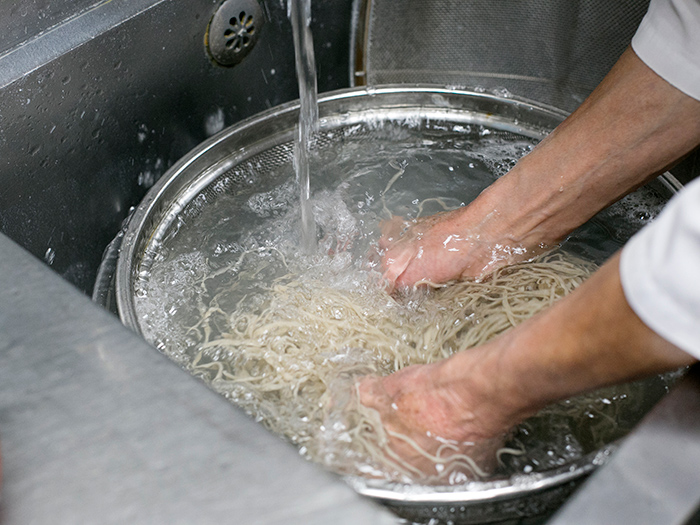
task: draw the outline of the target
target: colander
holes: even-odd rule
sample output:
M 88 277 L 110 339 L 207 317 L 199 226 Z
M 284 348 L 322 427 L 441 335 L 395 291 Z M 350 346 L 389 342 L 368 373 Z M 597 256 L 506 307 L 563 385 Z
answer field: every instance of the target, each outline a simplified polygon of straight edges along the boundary
M 157 248 L 178 224 L 195 219 L 203 203 L 215 202 L 219 196 L 236 191 L 242 185 L 263 181 L 269 172 L 292 163 L 294 130 L 298 120 L 298 103 L 290 103 L 265 112 L 225 130 L 202 144 L 178 162 L 160 179 L 133 213 L 125 230 L 116 269 L 116 299 L 119 315 L 125 324 L 141 334 L 143 327 L 135 308 L 135 282 L 151 265 Z M 492 133 L 540 140 L 566 116 L 564 112 L 527 101 L 493 94 L 462 91 L 431 86 L 395 86 L 342 90 L 324 95 L 319 99 L 320 131 L 316 149 L 333 148 L 351 129 L 360 140 L 371 141 L 384 122 L 397 126 L 409 125 L 434 139 L 446 130 L 449 134 L 468 127 L 488 130 Z M 452 487 L 414 487 L 349 477 L 348 482 L 360 493 L 389 505 L 399 514 L 414 520 L 440 519 L 460 523 L 481 523 L 526 519 L 538 520 L 555 510 L 586 475 L 605 462 L 617 445 L 612 443 L 573 462 L 552 470 Z M 679 188 L 678 182 L 667 173 L 642 190 L 642 197 L 658 208 Z M 625 238 L 630 236 L 613 208 L 602 221 Z

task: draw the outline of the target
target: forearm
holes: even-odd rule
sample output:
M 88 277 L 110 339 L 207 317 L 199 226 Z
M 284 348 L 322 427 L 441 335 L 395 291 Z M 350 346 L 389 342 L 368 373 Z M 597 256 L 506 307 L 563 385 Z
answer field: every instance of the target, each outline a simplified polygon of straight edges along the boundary
M 640 320 L 626 302 L 620 281 L 618 268 L 619 256 L 615 256 L 575 292 L 545 311 L 484 346 L 457 354 L 442 364 L 439 383 L 455 390 L 466 406 L 476 407 L 468 418 L 480 420 L 494 434 L 505 430 L 550 403 L 585 391 L 674 369 L 692 363 L 694 359 L 653 332 Z
M 520 225 L 510 235 L 513 241 L 527 247 L 542 244 L 555 244 L 597 212 L 657 175 L 700 143 L 700 102 L 686 95 L 669 84 L 645 65 L 630 48 L 623 55 L 605 79 L 584 103 L 531 153 L 520 161 L 514 169 L 485 192 L 481 198 L 500 211 L 497 219 L 505 228 Z M 515 195 L 519 206 L 510 206 Z M 505 202 L 509 202 L 507 210 L 503 208 Z
M 529 258 L 561 242 L 568 234 L 602 209 L 644 183 L 693 149 L 700 141 L 700 102 L 684 94 L 657 75 L 628 49 L 598 88 L 574 113 L 507 174 L 499 179 L 467 206 L 451 212 L 415 221 L 390 224 L 380 241 L 386 280 L 391 284 L 412 285 L 423 280 L 443 282 L 461 278 L 480 278 L 501 266 Z
M 426 474 L 434 473 L 435 466 L 403 439 L 391 436 L 404 435 L 430 453 L 435 453 L 447 439 L 458 445 L 460 453 L 467 454 L 487 471 L 503 438 L 512 427 L 553 402 L 605 386 L 675 369 L 693 362 L 693 358 L 649 329 L 627 304 L 620 281 L 619 256 L 615 256 L 574 292 L 540 313 L 484 345 L 457 353 L 448 359 L 433 364 L 412 366 L 385 377 L 369 376 L 359 386 L 361 403 L 377 411 L 385 428 L 392 432 L 387 447 Z

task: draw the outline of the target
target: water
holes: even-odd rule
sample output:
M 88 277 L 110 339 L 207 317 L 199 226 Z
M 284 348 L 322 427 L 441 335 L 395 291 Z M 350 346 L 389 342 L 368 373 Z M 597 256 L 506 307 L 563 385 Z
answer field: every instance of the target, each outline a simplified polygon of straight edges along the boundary
M 435 130 L 422 124 L 373 122 L 319 132 L 310 168 L 317 175 L 311 183 L 308 203 L 319 235 L 318 249 L 310 253 L 304 248 L 297 220 L 301 213 L 291 160 L 251 179 L 246 167 L 229 175 L 237 184 L 215 181 L 214 186 L 230 189 L 198 197 L 163 239 L 150 249 L 136 285 L 136 305 L 146 339 L 272 428 L 284 420 L 287 436 L 307 455 L 313 434 L 318 434 L 324 422 L 300 400 L 285 408 L 279 398 L 290 386 L 262 398 L 244 382 L 233 384 L 224 375 L 243 365 L 259 376 L 276 377 L 326 364 L 332 359 L 342 367 L 368 364 L 372 348 L 339 347 L 329 337 L 319 336 L 310 361 L 288 361 L 294 354 L 293 345 L 280 354 L 267 354 L 264 362 L 245 357 L 245 344 L 288 344 L 287 335 L 270 341 L 264 333 L 250 335 L 242 345 L 209 344 L 233 332 L 248 329 L 242 311 L 258 316 L 270 302 L 272 286 L 284 286 L 297 279 L 303 292 L 318 299 L 327 319 L 343 320 L 353 313 L 323 292 L 328 289 L 361 297 L 362 313 L 371 325 L 377 315 L 388 316 L 411 332 L 426 318 L 424 302 L 409 300 L 400 303 L 390 300 L 378 284 L 377 245 L 381 222 L 396 214 L 411 219 L 466 205 L 535 145 L 534 141 L 475 126 L 452 131 L 441 123 Z M 657 381 L 651 389 L 634 385 L 563 403 L 518 427 L 512 438 L 513 445 L 527 449 L 527 454 L 510 458 L 499 475 L 542 471 L 565 464 L 626 433 L 653 400 L 663 393 L 664 381 Z M 622 244 L 609 234 L 623 222 L 631 229 L 640 227 L 639 205 L 633 205 L 624 219 L 617 213 L 594 220 L 574 234 L 565 246 L 568 250 L 601 261 Z M 324 393 L 309 383 L 300 390 L 311 406 L 317 406 Z M 655 213 L 653 205 L 644 207 L 644 218 Z M 322 313 L 311 311 L 307 326 L 313 327 L 313 316 Z M 257 166 L 255 157 L 246 164 Z
M 148 319 L 152 321 L 164 304 L 173 304 L 179 310 L 191 310 L 204 291 L 194 286 L 194 280 L 207 272 L 215 272 L 222 268 L 231 268 L 232 275 L 221 275 L 220 287 L 235 277 L 241 255 L 257 257 L 259 263 L 272 261 L 265 278 L 271 281 L 288 271 L 276 256 L 281 253 L 289 265 L 311 266 L 315 260 L 341 251 L 351 255 L 352 265 L 371 268 L 370 254 L 380 234 L 380 222 L 396 215 L 412 218 L 429 215 L 470 202 L 495 178 L 488 166 L 499 163 L 494 159 L 516 158 L 533 147 L 531 140 L 499 142 L 461 136 L 451 144 L 425 145 L 420 133 L 402 131 L 403 137 L 388 129 L 383 140 L 378 140 L 376 130 L 369 136 L 367 127 L 361 126 L 329 133 L 344 136 L 342 144 L 334 143 L 315 152 L 312 165 L 314 173 L 314 198 L 308 202 L 319 233 L 318 250 L 310 254 L 304 248 L 298 225 L 300 206 L 291 162 L 268 172 L 254 184 L 237 186 L 235 192 L 222 194 L 216 199 L 194 199 L 183 220 L 173 225 L 163 244 L 156 247 L 144 266 L 151 266 L 159 281 L 155 282 L 148 272 L 137 285 L 155 302 Z M 176 318 L 146 337 L 163 340 L 168 348 L 182 350 L 180 319 Z M 384 191 L 393 178 L 390 191 Z M 265 279 L 259 279 L 264 289 Z M 229 303 L 240 299 L 231 297 Z
M 293 32 L 296 67 L 300 99 L 300 109 L 295 148 L 295 168 L 300 191 L 300 197 L 302 245 L 308 254 L 316 250 L 316 229 L 310 205 L 310 182 L 309 159 L 313 137 L 318 128 L 318 114 L 316 70 L 312 34 L 310 29 L 311 15 L 311 0 L 288 0 L 288 13 Z

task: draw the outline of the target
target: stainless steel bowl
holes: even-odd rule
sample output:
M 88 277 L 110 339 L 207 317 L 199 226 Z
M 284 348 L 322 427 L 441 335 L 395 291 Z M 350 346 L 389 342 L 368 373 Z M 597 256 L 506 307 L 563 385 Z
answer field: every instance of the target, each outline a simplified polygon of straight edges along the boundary
M 254 161 L 258 177 L 264 177 L 266 170 L 291 160 L 290 144 L 298 118 L 298 104 L 293 103 L 274 108 L 225 130 L 202 144 L 178 162 L 159 180 L 133 214 L 124 233 L 116 269 L 116 301 L 119 314 L 123 322 L 137 332 L 142 333 L 142 326 L 134 304 L 134 283 L 141 271 L 150 264 L 149 249 L 160 243 L 170 228 L 198 195 L 212 195 L 236 184 L 236 169 Z M 415 520 L 436 518 L 461 523 L 480 523 L 524 519 L 540 519 L 556 509 L 584 477 L 605 462 L 615 448 L 612 443 L 571 463 L 549 471 L 518 475 L 505 479 L 472 483 L 456 487 L 411 487 L 356 478 L 347 479 L 358 492 L 389 505 L 399 514 Z M 342 129 L 370 121 L 417 122 L 442 123 L 451 126 L 481 126 L 534 139 L 542 138 L 565 118 L 565 113 L 553 108 L 492 94 L 460 91 L 426 86 L 387 86 L 368 89 L 343 90 L 320 97 L 319 108 L 322 130 Z M 681 186 L 667 173 L 655 182 L 649 191 L 664 202 Z

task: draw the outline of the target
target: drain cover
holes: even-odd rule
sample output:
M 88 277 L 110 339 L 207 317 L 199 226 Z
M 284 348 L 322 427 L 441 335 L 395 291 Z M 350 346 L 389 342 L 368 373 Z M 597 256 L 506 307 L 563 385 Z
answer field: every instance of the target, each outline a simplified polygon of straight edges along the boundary
M 263 10 L 257 0 L 227 0 L 221 4 L 211 20 L 207 31 L 206 44 L 209 55 L 217 64 L 229 67 L 240 63 L 249 53 L 253 48 L 257 40 L 264 22 Z

